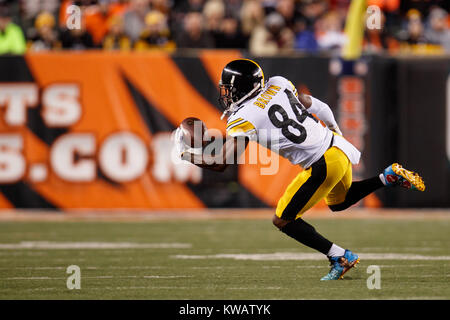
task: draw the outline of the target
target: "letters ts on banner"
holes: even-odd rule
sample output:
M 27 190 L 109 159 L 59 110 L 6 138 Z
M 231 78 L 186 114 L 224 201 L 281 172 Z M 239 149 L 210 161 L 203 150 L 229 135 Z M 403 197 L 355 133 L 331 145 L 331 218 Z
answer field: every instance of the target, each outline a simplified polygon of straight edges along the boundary
M 43 89 L 42 94 L 42 117 L 45 124 L 49 127 L 67 127 L 75 124 L 80 119 L 82 111 L 80 101 L 80 89 L 78 84 L 72 84 L 52 84 Z M 33 83 L 9 84 L 0 84 L 0 107 L 5 109 L 3 122 L 8 126 L 14 127 L 26 125 L 28 108 L 36 108 L 39 103 L 39 89 L 37 85 Z

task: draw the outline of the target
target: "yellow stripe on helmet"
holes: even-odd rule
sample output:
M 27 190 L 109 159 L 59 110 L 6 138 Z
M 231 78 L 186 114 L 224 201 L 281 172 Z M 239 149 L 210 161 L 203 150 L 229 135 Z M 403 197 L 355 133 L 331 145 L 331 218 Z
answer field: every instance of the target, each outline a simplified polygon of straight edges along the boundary
M 247 59 L 244 58 L 240 59 L 236 59 L 239 60 L 249 61 L 253 63 L 261 70 L 263 83 L 264 83 L 265 79 L 264 73 L 263 70 L 258 63 L 250 59 Z

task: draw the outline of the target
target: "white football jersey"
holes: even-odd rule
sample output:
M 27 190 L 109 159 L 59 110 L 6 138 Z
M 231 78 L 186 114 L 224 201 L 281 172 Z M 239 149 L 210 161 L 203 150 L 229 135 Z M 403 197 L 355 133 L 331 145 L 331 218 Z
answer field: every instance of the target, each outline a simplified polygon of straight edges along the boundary
M 232 137 L 247 136 L 250 140 L 258 142 L 276 152 L 294 164 L 298 164 L 305 168 L 309 167 L 320 158 L 330 146 L 333 135 L 332 131 L 325 127 L 307 111 L 297 98 L 297 91 L 292 83 L 284 77 L 276 76 L 269 79 L 259 94 L 241 104 L 227 120 L 227 134 Z M 346 143 L 351 144 L 344 139 Z

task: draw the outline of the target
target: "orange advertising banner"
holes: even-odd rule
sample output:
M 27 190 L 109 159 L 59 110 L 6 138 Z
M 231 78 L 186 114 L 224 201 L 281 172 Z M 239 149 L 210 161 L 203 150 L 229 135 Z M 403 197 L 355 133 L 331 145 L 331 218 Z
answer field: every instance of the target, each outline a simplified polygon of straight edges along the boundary
M 204 51 L 194 58 L 176 57 L 156 52 L 142 54 L 90 52 L 82 53 L 41 53 L 0 59 L 3 72 L 0 83 L 0 208 L 56 208 L 60 209 L 101 208 L 198 208 L 216 206 L 273 206 L 291 179 L 297 174 L 299 169 L 284 165 L 272 183 L 280 184 L 275 193 L 269 188 L 260 188 L 269 182 L 261 180 L 257 165 L 242 165 L 240 170 L 234 170 L 220 178 L 186 162 L 176 164 L 171 161 L 172 151 L 171 133 L 185 117 L 194 116 L 202 119 L 209 128 L 217 128 L 224 132 L 225 122 L 220 119 L 221 112 L 216 101 L 218 94 L 216 86 L 223 66 L 232 59 L 242 57 L 239 51 Z M 211 201 L 207 191 L 221 190 L 225 194 L 229 188 L 238 189 Z

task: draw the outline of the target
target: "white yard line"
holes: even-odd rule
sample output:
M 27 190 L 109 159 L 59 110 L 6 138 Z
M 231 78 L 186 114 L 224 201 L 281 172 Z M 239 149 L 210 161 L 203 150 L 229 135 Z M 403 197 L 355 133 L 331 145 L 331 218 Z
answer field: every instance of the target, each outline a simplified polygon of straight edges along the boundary
M 6 243 L 0 244 L 0 250 L 33 249 L 44 249 L 48 250 L 55 249 L 162 249 L 174 248 L 178 249 L 189 248 L 193 246 L 188 243 L 144 243 L 122 242 L 60 242 L 38 241 L 25 241 L 18 243 Z
M 323 260 L 325 259 L 324 255 L 316 253 L 303 253 L 281 252 L 276 253 L 258 254 L 226 254 L 204 255 L 174 255 L 173 258 L 180 259 L 222 259 L 243 260 L 266 261 L 295 260 Z M 432 261 L 439 260 L 450 261 L 450 256 L 429 256 L 412 254 L 396 253 L 361 253 L 359 255 L 362 260 L 421 260 Z
M 0 267 L 0 270 L 62 270 L 68 268 L 66 267 Z
M 232 287 L 228 288 L 224 288 L 227 290 L 279 290 L 284 289 L 281 287 Z
M 424 267 L 430 267 L 430 265 L 428 264 L 394 264 L 384 265 L 380 264 L 382 265 L 377 265 L 381 268 L 407 268 Z
M 124 286 L 120 287 L 82 287 L 81 289 L 82 291 L 95 290 L 100 290 L 105 291 L 109 290 L 113 291 L 120 290 L 129 290 L 150 289 L 148 290 L 163 289 L 177 290 L 184 289 L 188 290 L 191 289 L 206 289 L 203 287 L 189 287 L 167 286 Z M 62 291 L 66 291 L 68 290 L 64 287 L 58 287 L 36 288 L 24 289 L 24 291 L 56 291 L 54 290 Z M 5 291 L 19 291 L 15 288 L 0 288 L 0 292 Z
M 442 242 L 442 246 L 436 246 L 432 247 L 428 246 L 414 247 L 400 247 L 402 248 L 394 247 L 367 247 L 357 248 L 361 251 L 369 251 L 367 252 L 375 251 L 379 251 L 384 252 L 393 250 L 397 250 L 401 249 L 402 250 L 411 252 L 424 251 L 439 251 L 445 248 L 444 244 Z
M 193 276 L 187 275 L 146 275 L 140 276 L 132 275 L 130 276 L 83 276 L 83 279 L 121 279 L 132 278 L 155 279 L 166 279 L 185 278 L 189 278 Z M 65 277 L 8 277 L 6 278 L 0 278 L 0 282 L 2 280 L 57 280 L 68 279 Z
M 448 300 L 448 297 L 440 296 L 418 296 L 416 297 L 383 297 L 383 299 L 390 300 L 441 300 L 443 299 Z M 375 300 L 379 300 L 377 299 L 372 299 Z
M 185 276 L 181 275 L 181 276 L 176 275 L 170 276 L 162 276 L 154 275 L 151 275 L 147 276 L 143 276 L 143 278 L 148 279 L 167 279 L 180 278 L 184 278 L 193 277 L 191 276 Z
M 13 251 L 0 251 L 0 256 L 4 256 L 8 257 L 13 256 L 28 256 L 32 257 L 37 256 L 44 256 L 48 254 L 47 252 L 31 252 L 25 251 L 21 252 Z
M 0 278 L 0 280 L 55 280 L 66 279 L 68 278 L 60 277 L 10 277 L 8 278 Z

